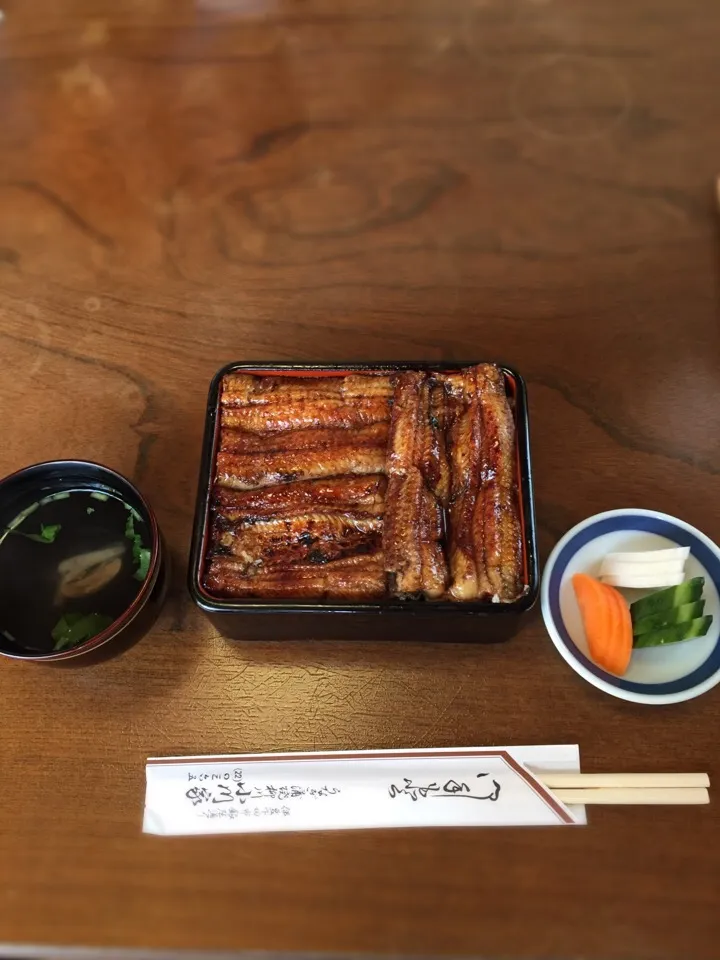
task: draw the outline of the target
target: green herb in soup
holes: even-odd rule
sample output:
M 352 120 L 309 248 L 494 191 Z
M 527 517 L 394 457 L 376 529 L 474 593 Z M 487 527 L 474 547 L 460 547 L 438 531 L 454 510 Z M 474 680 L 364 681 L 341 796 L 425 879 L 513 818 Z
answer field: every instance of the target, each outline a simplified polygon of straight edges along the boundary
M 23 536 L 30 540 L 41 543 L 53 543 L 61 529 L 62 524 L 51 524 L 49 525 L 41 524 L 39 533 L 27 533 L 13 528 L 9 532 L 19 536 Z
M 134 575 L 137 580 L 143 581 L 147 575 L 148 572 L 151 553 L 150 549 L 143 546 L 143 541 L 142 537 L 135 529 L 135 520 L 138 519 L 142 522 L 138 514 L 129 507 L 130 512 L 126 522 L 125 535 L 132 543 L 132 553 L 134 562 L 138 565 Z
M 113 621 L 113 617 L 95 613 L 86 614 L 78 613 L 66 613 L 60 619 L 52 630 L 52 637 L 54 641 L 53 651 L 59 651 L 71 648 L 92 638 L 107 628 Z
M 0 634 L 21 650 L 34 653 L 46 653 L 69 650 L 101 633 L 130 607 L 149 571 L 151 555 L 150 532 L 141 516 L 131 505 L 112 493 L 87 490 L 60 491 L 27 505 L 0 532 Z

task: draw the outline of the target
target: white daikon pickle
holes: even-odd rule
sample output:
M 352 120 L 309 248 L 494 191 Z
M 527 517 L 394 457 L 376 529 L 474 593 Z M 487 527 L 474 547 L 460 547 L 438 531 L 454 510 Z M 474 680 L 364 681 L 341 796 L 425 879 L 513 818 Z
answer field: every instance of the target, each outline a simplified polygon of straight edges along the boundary
M 690 555 L 690 547 L 679 547 L 677 548 L 661 549 L 650 551 L 618 552 L 610 553 L 604 558 L 603 566 L 617 562 L 639 564 L 657 563 L 680 562 L 684 564 Z
M 685 579 L 684 571 L 680 570 L 676 574 L 655 575 L 622 574 L 618 576 L 607 575 L 601 576 L 601 582 L 609 586 L 636 589 L 656 589 L 679 586 Z
M 601 564 L 600 579 L 610 586 L 633 588 L 661 588 L 681 585 L 685 578 L 685 564 L 689 556 L 690 551 L 688 547 L 679 547 L 652 551 L 618 552 L 607 555 Z

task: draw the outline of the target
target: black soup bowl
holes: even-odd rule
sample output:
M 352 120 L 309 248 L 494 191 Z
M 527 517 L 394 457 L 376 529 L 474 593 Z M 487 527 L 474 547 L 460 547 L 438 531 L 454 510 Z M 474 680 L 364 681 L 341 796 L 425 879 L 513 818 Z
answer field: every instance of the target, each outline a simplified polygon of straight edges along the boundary
M 107 467 L 90 461 L 65 460 L 46 462 L 24 468 L 0 481 L 0 655 L 20 660 L 68 665 L 85 665 L 105 659 L 129 647 L 147 633 L 160 612 L 168 581 L 168 561 L 154 511 L 131 481 Z

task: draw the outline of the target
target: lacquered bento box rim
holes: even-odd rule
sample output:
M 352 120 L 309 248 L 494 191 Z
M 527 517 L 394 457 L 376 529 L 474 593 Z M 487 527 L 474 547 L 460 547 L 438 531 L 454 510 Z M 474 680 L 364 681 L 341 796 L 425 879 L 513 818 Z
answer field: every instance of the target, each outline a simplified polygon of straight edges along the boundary
M 210 383 L 202 448 L 188 574 L 188 586 L 192 599 L 199 608 L 210 614 L 289 614 L 395 615 L 424 617 L 447 613 L 486 616 L 517 614 L 527 611 L 534 605 L 539 593 L 539 577 L 526 382 L 514 368 L 502 363 L 497 365 L 515 384 L 515 412 L 519 466 L 519 483 L 523 516 L 524 542 L 528 589 L 524 595 L 511 603 L 474 603 L 407 601 L 387 601 L 368 603 L 340 604 L 295 601 L 223 600 L 208 597 L 201 585 L 213 467 L 218 430 L 219 391 L 223 378 L 232 371 L 270 375 L 274 373 L 295 371 L 299 374 L 313 372 L 339 375 L 343 372 L 384 371 L 395 372 L 408 369 L 439 371 L 457 370 L 489 361 L 384 361 L 314 362 L 305 363 L 274 361 L 239 361 L 228 363 L 216 372 Z

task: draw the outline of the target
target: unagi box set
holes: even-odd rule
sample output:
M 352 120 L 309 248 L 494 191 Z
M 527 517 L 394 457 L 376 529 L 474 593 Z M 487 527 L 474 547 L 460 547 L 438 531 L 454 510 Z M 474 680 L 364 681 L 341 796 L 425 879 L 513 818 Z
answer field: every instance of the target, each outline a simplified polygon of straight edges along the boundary
M 235 363 L 218 372 L 210 387 L 189 573 L 191 596 L 225 636 L 246 639 L 467 640 L 485 642 L 509 638 L 537 597 L 538 579 L 526 388 L 516 371 L 489 363 L 378 362 L 318 365 Z

